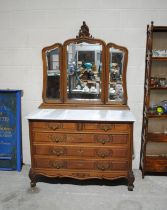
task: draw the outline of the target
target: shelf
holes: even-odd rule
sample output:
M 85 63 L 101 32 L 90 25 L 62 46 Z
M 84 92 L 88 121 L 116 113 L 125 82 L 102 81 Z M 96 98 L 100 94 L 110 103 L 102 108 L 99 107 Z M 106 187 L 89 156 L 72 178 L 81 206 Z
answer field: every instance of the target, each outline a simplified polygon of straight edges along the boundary
M 146 155 L 146 160 L 151 161 L 151 160 L 155 161 L 155 160 L 159 161 L 163 161 L 163 160 L 167 161 L 167 156 L 165 155 Z M 166 163 L 165 165 L 167 166 Z
M 48 70 L 47 72 L 47 76 L 60 76 L 60 70 L 52 69 L 53 70 Z
M 167 61 L 167 57 L 152 57 L 152 60 L 159 61 Z
M 146 141 L 153 142 L 167 142 L 167 134 L 165 133 L 148 133 L 147 138 L 148 140 Z
M 154 118 L 167 119 L 167 114 L 157 115 L 159 114 L 151 114 L 147 113 L 147 118 Z
M 72 95 L 73 93 L 86 94 L 93 94 L 91 95 L 95 94 L 95 95 L 99 94 L 99 91 L 87 91 L 74 89 L 72 90 L 71 91 Z
M 153 160 L 156 159 L 161 160 L 165 160 L 163 159 L 167 160 L 167 154 L 163 154 L 161 155 L 146 155 L 146 158 L 153 159 Z
M 153 26 L 153 32 L 167 32 L 167 27 L 165 26 Z
M 154 87 L 150 86 L 150 89 L 153 90 L 167 90 L 167 87 Z

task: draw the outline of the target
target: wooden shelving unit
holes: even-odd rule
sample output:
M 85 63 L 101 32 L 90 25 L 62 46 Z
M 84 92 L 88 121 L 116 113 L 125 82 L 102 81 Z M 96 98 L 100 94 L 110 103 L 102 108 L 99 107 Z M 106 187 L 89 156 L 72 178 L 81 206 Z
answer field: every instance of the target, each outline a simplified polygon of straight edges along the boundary
M 156 111 L 150 112 L 153 103 L 155 107 L 160 105 L 162 101 L 167 100 L 167 57 L 161 56 L 154 57 L 153 51 L 159 52 L 165 49 L 167 53 L 167 26 L 154 26 L 152 21 L 151 25 L 147 25 L 147 35 L 146 50 L 145 79 L 144 92 L 143 115 L 143 120 L 141 140 L 140 166 L 142 173 L 144 179 L 145 174 L 149 173 L 160 172 L 167 172 L 167 114 L 165 108 L 163 113 L 161 114 Z M 166 84 L 164 85 L 157 83 L 156 85 L 152 84 L 152 80 L 155 78 L 159 80 L 161 77 L 166 78 Z

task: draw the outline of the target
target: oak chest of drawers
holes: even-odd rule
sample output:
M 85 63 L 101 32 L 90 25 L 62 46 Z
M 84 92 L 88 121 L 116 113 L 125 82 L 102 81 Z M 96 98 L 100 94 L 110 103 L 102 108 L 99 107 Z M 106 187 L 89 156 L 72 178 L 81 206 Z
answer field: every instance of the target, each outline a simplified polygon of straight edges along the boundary
M 121 116 L 125 117 L 121 122 L 120 116 L 115 117 L 114 113 L 110 120 L 108 118 L 113 114 L 106 111 L 108 117 L 104 116 L 104 111 L 102 116 L 93 116 L 94 120 L 90 119 L 89 114 L 86 118 L 82 113 L 79 120 L 77 113 L 73 110 L 68 112 L 67 116 L 63 115 L 63 110 L 55 110 L 53 115 L 50 115 L 51 111 L 52 110 L 45 112 L 45 117 L 38 114 L 28 117 L 29 121 L 31 156 L 31 167 L 30 171 L 31 187 L 35 186 L 39 176 L 54 177 L 68 177 L 82 180 L 94 178 L 103 179 L 108 179 L 110 180 L 120 178 L 126 178 L 128 182 L 128 189 L 133 191 L 134 176 L 132 170 L 133 131 L 133 117 L 128 118 L 126 119 L 126 115 L 130 111 L 122 111 Z M 85 119 L 89 117 L 89 120 Z M 70 114 L 72 111 L 73 115 Z

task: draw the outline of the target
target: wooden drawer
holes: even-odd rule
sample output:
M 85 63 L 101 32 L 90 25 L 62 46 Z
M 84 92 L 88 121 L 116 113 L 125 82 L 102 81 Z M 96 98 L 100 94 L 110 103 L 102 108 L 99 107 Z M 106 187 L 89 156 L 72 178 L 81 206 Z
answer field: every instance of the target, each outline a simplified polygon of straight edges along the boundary
M 127 144 L 128 142 L 128 135 L 126 134 L 96 134 L 72 133 L 67 134 L 63 133 L 56 133 L 42 132 L 38 132 L 36 131 L 32 133 L 34 142 L 51 142 L 63 144 L 68 143 L 72 144 L 81 143 L 94 143 L 103 145 L 122 144 Z
M 50 155 L 58 157 L 83 157 L 106 158 L 127 158 L 128 154 L 128 150 L 125 146 L 125 148 L 117 147 L 102 147 L 104 148 L 99 147 L 95 147 L 81 146 L 83 147 L 77 146 L 73 146 L 69 145 L 65 146 L 44 145 L 34 145 L 33 148 L 34 154 L 39 155 Z
M 74 130 L 77 130 L 77 123 L 69 122 L 53 121 L 31 121 L 30 124 L 31 125 L 33 130 L 36 129 L 34 130 L 49 131 L 59 131 L 72 130 L 70 131 Z
M 71 122 L 53 121 L 31 121 L 30 123 L 32 127 L 33 130 L 50 131 L 76 131 L 95 132 L 103 132 L 122 131 L 129 131 L 130 127 L 129 124 L 125 123 L 126 124 L 120 123 L 104 123 L 98 122 L 100 123 L 93 122 L 89 123 L 83 122 Z
M 152 171 L 157 172 L 167 172 L 167 157 L 166 157 L 150 156 L 148 157 L 146 157 L 146 161 L 145 170 L 147 171 L 154 172 Z
M 120 131 L 128 131 L 130 127 L 129 126 L 128 124 L 124 124 L 116 123 L 118 124 L 104 123 L 85 123 L 83 127 L 83 130 L 88 131 L 105 132 Z
M 35 158 L 35 167 L 38 168 L 48 168 L 56 170 L 66 169 L 75 170 L 87 170 L 106 171 L 127 171 L 128 169 L 128 161 L 122 161 L 100 160 L 90 160 L 70 159 L 72 160 L 62 159 L 56 160 L 53 158 Z

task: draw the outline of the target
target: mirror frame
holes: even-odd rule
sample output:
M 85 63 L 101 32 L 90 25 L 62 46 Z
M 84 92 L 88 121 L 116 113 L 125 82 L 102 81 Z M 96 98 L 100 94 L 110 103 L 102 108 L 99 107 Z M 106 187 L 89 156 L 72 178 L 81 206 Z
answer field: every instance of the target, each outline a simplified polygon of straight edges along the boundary
M 109 75 L 108 77 L 110 70 L 110 48 L 114 48 L 119 50 L 123 52 L 124 52 L 123 70 L 122 73 L 123 71 L 122 79 L 123 95 L 124 97 L 122 103 L 121 101 L 119 102 L 113 102 L 108 99 L 109 89 L 107 85 L 106 86 L 106 104 L 118 105 L 120 104 L 127 105 L 127 86 L 126 77 L 127 71 L 128 55 L 128 49 L 125 47 L 112 43 L 108 43 L 106 47 L 106 81 L 108 85 L 109 83 Z
M 101 84 L 102 82 L 101 96 L 99 100 L 93 100 L 93 99 L 89 101 L 88 100 L 84 101 L 84 99 L 82 100 L 68 99 L 67 94 L 67 90 L 66 92 L 67 86 L 67 80 L 64 80 L 64 102 L 67 103 L 72 104 L 70 103 L 83 104 L 103 104 L 104 102 L 104 85 L 105 68 L 106 68 L 105 63 L 105 51 L 106 45 L 104 41 L 99 39 L 95 39 L 90 37 L 84 37 L 82 38 L 70 39 L 65 41 L 63 45 L 63 57 L 65 62 L 64 63 L 64 78 L 67 78 L 67 46 L 72 43 L 76 43 L 77 44 L 85 42 L 91 44 L 100 44 L 102 47 L 102 77 Z
M 50 104 L 57 103 L 62 103 L 62 74 L 63 70 L 62 65 L 62 44 L 58 43 L 56 43 L 52 45 L 44 48 L 42 49 L 42 53 L 43 69 L 43 90 L 42 94 L 43 102 L 46 103 Z M 59 68 L 61 73 L 60 74 L 60 98 L 58 99 L 49 99 L 47 96 L 47 70 L 48 70 L 47 68 L 48 64 L 47 66 L 47 61 L 46 57 L 47 51 L 50 51 L 56 49 L 54 48 L 59 48 L 60 53 L 59 54 Z
M 94 38 L 90 35 L 88 27 L 84 21 L 82 25 L 76 38 L 67 39 L 63 44 L 57 43 L 47 47 L 43 48 L 42 52 L 43 68 L 43 90 L 42 94 L 43 102 L 40 106 L 40 108 L 79 108 L 83 107 L 87 108 L 106 108 L 110 107 L 117 108 L 129 109 L 127 102 L 127 89 L 126 78 L 128 58 L 128 52 L 127 48 L 113 43 L 106 44 L 103 40 Z M 101 58 L 103 69 L 102 78 L 101 83 L 102 81 L 101 90 L 101 98 L 96 100 L 82 100 L 68 99 L 67 94 L 67 46 L 72 43 L 76 43 L 78 44 L 83 42 L 94 44 L 99 43 L 102 47 L 102 60 Z M 109 89 L 108 85 L 109 83 L 109 71 L 110 53 L 109 51 L 111 47 L 118 49 L 124 52 L 123 75 L 122 79 L 123 93 L 124 99 L 123 101 L 115 102 L 110 101 L 108 97 Z M 59 58 L 60 72 L 60 99 L 51 99 L 47 98 L 47 93 L 46 95 L 47 87 L 47 65 L 46 52 L 53 50 L 58 47 L 60 50 Z

